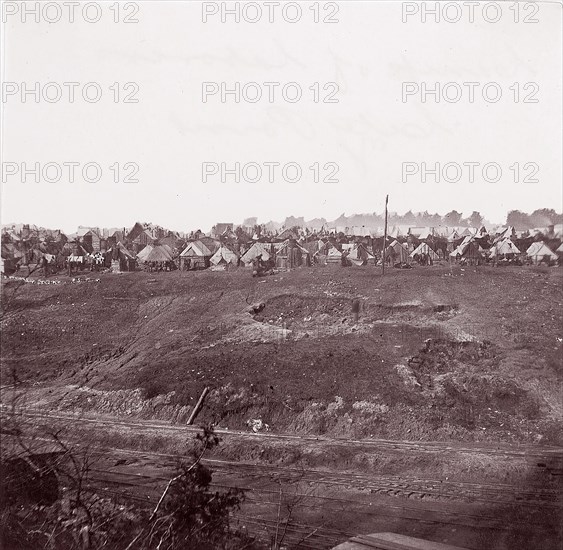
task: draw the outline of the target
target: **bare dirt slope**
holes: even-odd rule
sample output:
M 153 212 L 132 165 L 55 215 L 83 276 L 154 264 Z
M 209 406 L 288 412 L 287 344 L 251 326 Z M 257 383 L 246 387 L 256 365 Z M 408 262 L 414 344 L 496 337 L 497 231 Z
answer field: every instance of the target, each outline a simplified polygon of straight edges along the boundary
M 3 281 L 2 384 L 8 384 L 13 374 L 29 385 L 28 400 L 60 410 L 77 408 L 111 414 L 184 422 L 205 385 L 212 389 L 198 422 L 212 421 L 222 427 L 244 429 L 249 419 L 261 419 L 272 431 L 360 438 L 372 436 L 392 439 L 490 441 L 561 444 L 562 307 L 561 269 L 513 268 L 422 268 L 390 271 L 383 277 L 375 269 L 335 267 L 296 270 L 261 279 L 252 279 L 248 271 L 219 272 L 101 275 L 98 282 L 72 283 L 62 276 L 60 285 L 25 284 L 16 290 L 16 283 Z M 358 297 L 364 305 L 357 324 L 352 317 L 351 300 Z M 249 303 L 263 302 L 266 306 L 258 314 L 248 313 Z

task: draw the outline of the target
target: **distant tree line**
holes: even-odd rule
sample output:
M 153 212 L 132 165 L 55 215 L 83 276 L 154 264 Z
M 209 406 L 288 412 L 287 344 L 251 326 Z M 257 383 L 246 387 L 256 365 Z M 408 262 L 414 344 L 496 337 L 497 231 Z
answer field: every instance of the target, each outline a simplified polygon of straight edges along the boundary
M 486 221 L 479 211 L 474 211 L 468 216 L 464 217 L 462 212 L 453 210 L 442 216 L 436 213 L 422 212 L 414 212 L 410 210 L 404 214 L 390 213 L 388 221 L 389 226 L 398 225 L 429 227 L 445 226 L 452 227 L 456 226 L 481 227 Z M 356 214 L 348 216 L 343 214 L 335 220 L 330 222 L 323 218 L 307 221 L 302 217 L 288 216 L 283 223 L 283 227 L 318 227 L 323 225 L 351 227 L 357 226 L 380 227 L 384 225 L 384 215 L 376 213 Z M 516 210 L 509 211 L 506 220 L 506 225 L 512 225 L 518 230 L 524 230 L 539 227 L 546 227 L 554 224 L 563 223 L 563 214 L 558 214 L 555 210 L 545 208 L 536 210 L 530 214 Z M 249 218 L 248 221 L 256 223 L 256 218 Z
M 545 208 L 536 210 L 530 214 L 517 210 L 513 210 L 508 212 L 506 224 L 513 226 L 518 230 L 524 230 L 539 227 L 546 227 L 550 225 L 559 224 L 563 223 L 563 214 L 559 214 L 554 210 Z

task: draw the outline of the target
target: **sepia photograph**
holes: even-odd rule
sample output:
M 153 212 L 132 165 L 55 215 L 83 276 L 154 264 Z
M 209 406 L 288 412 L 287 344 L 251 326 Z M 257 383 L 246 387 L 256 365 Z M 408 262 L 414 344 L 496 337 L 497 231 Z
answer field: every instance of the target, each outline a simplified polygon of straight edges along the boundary
M 563 3 L 555 1 L 250 0 L 230 1 L 171 0 L 1 0 L 0 207 L 0 550 L 563 550 Z

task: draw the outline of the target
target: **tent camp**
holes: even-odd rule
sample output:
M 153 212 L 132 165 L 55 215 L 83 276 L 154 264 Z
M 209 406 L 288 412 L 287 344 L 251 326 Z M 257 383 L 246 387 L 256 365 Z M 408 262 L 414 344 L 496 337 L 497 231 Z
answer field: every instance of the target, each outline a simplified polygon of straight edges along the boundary
M 470 261 L 470 263 L 475 262 L 479 263 L 482 260 L 484 260 L 485 252 L 483 248 L 479 245 L 477 241 L 472 240 L 462 245 L 463 251 L 462 257 L 465 259 Z
M 373 265 L 375 261 L 375 257 L 373 253 L 362 243 L 355 243 L 349 251 L 348 260 L 354 265 L 358 266 L 371 264 Z
M 545 260 L 549 263 L 557 260 L 558 256 L 551 250 L 547 246 L 544 242 L 537 241 L 531 244 L 529 248 L 526 250 L 526 254 L 533 262 L 533 263 L 537 264 Z
M 386 249 L 385 254 L 386 258 L 391 258 L 391 263 L 395 264 L 398 263 L 408 263 L 409 257 L 408 249 L 404 245 L 400 243 L 395 239 Z
M 374 227 L 364 226 L 353 226 L 347 229 L 347 234 L 350 236 L 363 237 L 378 236 L 378 228 Z
M 433 236 L 433 228 L 429 227 L 409 227 L 409 235 L 416 238 L 416 239 L 423 240 Z
M 244 266 L 251 266 L 254 259 L 259 255 L 261 255 L 263 260 L 265 261 L 269 260 L 272 255 L 274 251 L 273 249 L 274 245 L 271 243 L 255 242 L 243 255 L 241 258 L 241 262 L 242 262 Z
M 180 255 L 180 269 L 185 269 L 188 265 L 193 269 L 209 268 L 211 258 L 219 247 L 219 243 L 213 239 L 205 238 L 188 243 Z
M 491 258 L 498 257 L 512 257 L 516 255 L 520 255 L 521 251 L 517 247 L 510 238 L 504 238 L 493 245 L 489 251 L 489 255 Z
M 275 244 L 276 267 L 291 268 L 299 267 L 305 265 L 311 265 L 310 255 L 308 250 L 297 243 L 296 241 L 289 239 L 281 243 Z
M 454 229 L 449 233 L 449 234 L 447 237 L 448 242 L 453 242 L 458 240 L 461 238 L 458 232 Z
M 146 257 L 148 256 L 153 249 L 153 245 L 149 244 L 144 247 L 141 251 L 137 253 L 137 258 L 139 262 L 144 262 Z
M 112 270 L 117 271 L 132 271 L 135 269 L 136 261 L 135 255 L 128 250 L 121 242 L 117 242 L 117 244 L 112 247 L 107 251 L 107 255 L 112 263 Z
M 493 245 L 506 239 L 510 239 L 516 233 L 514 226 L 507 226 L 503 227 L 499 227 L 494 230 L 494 238 Z
M 134 259 L 135 258 L 135 254 L 134 254 L 127 249 L 121 242 L 117 242 L 115 246 L 112 247 L 106 252 L 110 253 L 109 252 L 113 253 L 114 258 L 115 257 L 120 257 L 122 256 L 126 258 L 130 258 Z
M 62 252 L 63 256 L 85 256 L 89 253 L 76 241 L 69 241 L 64 244 L 62 248 Z
M 330 247 L 331 247 L 330 243 L 326 242 L 320 239 L 309 242 L 302 245 L 308 250 L 311 255 L 312 262 L 322 265 L 326 265 L 327 261 L 327 254 Z
M 326 260 L 327 264 L 341 263 L 342 259 L 342 251 L 337 248 L 332 243 L 326 243 Z
M 24 255 L 15 244 L 11 243 L 1 243 L 1 255 L 3 259 L 10 260 L 19 260 L 24 257 Z
M 400 237 L 406 237 L 409 233 L 409 226 L 401 225 L 396 225 L 387 231 L 387 236 L 396 239 Z M 383 236 L 383 230 L 380 235 L 371 235 L 376 237 Z
M 321 241 L 313 240 L 312 241 L 306 242 L 300 242 L 300 245 L 305 248 L 308 252 L 310 256 L 311 259 L 319 252 L 320 248 L 319 241 L 323 247 L 324 245 L 325 244 Z
M 2 272 L 9 274 L 15 272 L 19 263 L 20 263 L 24 256 L 20 251 L 16 245 L 12 243 L 2 243 L 1 248 L 1 256 L 3 263 L 3 268 Z
M 471 227 L 465 227 L 460 233 L 460 237 L 470 237 L 472 238 L 478 235 L 479 228 Z
M 426 243 L 421 243 L 412 253 L 411 251 L 410 257 L 413 258 L 417 255 L 427 254 L 433 261 L 437 261 L 439 258 L 438 254 Z
M 485 251 L 473 238 L 464 239 L 464 241 L 458 247 L 449 254 L 450 261 L 462 259 L 468 260 L 471 262 L 479 262 L 485 258 Z
M 236 266 L 238 262 L 238 256 L 232 251 L 222 244 L 215 253 L 210 259 L 210 263 L 215 266 L 220 265 L 226 265 L 230 264 Z
M 329 243 L 321 239 L 317 239 L 319 240 L 313 241 L 315 246 L 313 253 L 313 254 L 322 255 L 326 255 L 328 251 L 329 245 Z M 308 246 L 307 244 L 307 248 L 310 249 L 309 246 L 311 244 L 310 242 Z
M 147 254 L 143 256 L 141 261 L 145 263 L 150 262 L 168 262 L 173 261 L 173 255 L 171 250 L 169 246 L 165 245 L 147 245 L 143 251 L 150 246 L 151 250 Z M 137 257 L 139 258 L 139 254 Z

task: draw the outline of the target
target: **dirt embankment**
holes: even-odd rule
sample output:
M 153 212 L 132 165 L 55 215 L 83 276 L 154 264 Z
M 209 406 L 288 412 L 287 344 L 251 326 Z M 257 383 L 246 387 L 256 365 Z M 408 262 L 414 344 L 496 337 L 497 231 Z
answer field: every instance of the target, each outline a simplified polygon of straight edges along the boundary
M 561 443 L 563 439 L 558 426 L 563 417 L 560 397 L 561 355 L 561 270 L 511 269 L 450 270 L 436 267 L 392 272 L 383 278 L 372 269 L 304 269 L 255 281 L 247 272 L 104 275 L 94 285 L 23 286 L 11 301 L 2 321 L 2 380 L 17 372 L 18 380 L 36 383 L 29 399 L 59 410 L 79 409 L 128 417 L 153 418 L 184 423 L 204 387 L 212 389 L 198 421 L 236 429 L 249 429 L 249 421 L 259 420 L 272 431 L 349 437 Z M 357 323 L 353 318 L 351 303 L 357 297 L 363 305 Z M 249 313 L 249 303 L 263 302 L 261 311 Z

